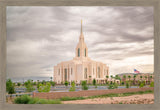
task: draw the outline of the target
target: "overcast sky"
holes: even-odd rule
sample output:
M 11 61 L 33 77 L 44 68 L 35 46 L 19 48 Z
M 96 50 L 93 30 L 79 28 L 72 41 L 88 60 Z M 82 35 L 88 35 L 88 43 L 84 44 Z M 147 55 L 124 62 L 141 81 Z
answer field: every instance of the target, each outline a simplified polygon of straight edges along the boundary
M 8 77 L 25 77 L 36 76 L 49 77 L 53 76 L 53 66 L 62 61 L 72 60 L 75 55 L 75 49 L 79 39 L 80 31 L 80 26 L 81 18 L 83 21 L 83 30 L 85 41 L 88 47 L 88 54 L 90 58 L 94 60 L 103 62 L 109 66 L 110 74 L 126 73 L 129 72 L 133 73 L 134 68 L 144 73 L 153 72 L 153 57 L 154 59 L 153 53 L 154 49 L 153 44 L 153 23 L 154 25 L 153 16 L 153 7 L 21 7 L 8 6 L 7 9 L 7 73 Z

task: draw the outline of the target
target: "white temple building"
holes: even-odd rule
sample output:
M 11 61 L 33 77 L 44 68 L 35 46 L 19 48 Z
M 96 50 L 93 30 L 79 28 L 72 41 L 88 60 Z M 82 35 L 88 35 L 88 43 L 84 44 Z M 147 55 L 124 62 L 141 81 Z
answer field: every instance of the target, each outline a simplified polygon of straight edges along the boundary
M 75 83 L 80 84 L 82 80 L 86 80 L 89 83 L 91 83 L 93 79 L 96 79 L 97 83 L 105 83 L 106 77 L 107 76 L 109 76 L 109 67 L 105 64 L 104 63 L 91 60 L 88 56 L 88 49 L 86 44 L 84 40 L 84 36 L 82 30 L 82 20 L 81 22 L 81 32 L 80 34 L 79 41 L 75 50 L 75 58 L 74 56 L 73 60 L 68 61 L 64 61 L 60 63 L 59 63 L 55 66 L 54 67 L 54 80 L 57 84 L 61 84 L 65 82 L 65 81 L 72 82 L 70 81 L 75 81 Z

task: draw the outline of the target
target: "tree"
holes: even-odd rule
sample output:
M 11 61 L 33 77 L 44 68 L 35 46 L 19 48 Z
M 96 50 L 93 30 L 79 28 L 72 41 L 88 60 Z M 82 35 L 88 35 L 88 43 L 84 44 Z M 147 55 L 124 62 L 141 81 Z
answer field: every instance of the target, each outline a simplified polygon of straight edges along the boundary
M 69 82 L 68 81 L 64 81 L 66 82 L 64 83 L 66 87 L 68 86 Z
M 145 76 L 145 81 L 146 85 L 148 81 L 147 78 L 149 77 Z
M 97 88 L 96 81 L 97 80 L 93 79 L 93 82 L 92 82 L 95 87 L 96 88 Z
M 55 82 L 51 81 L 50 82 L 51 86 L 55 87 L 53 86 L 55 86 Z
M 70 87 L 69 91 L 75 91 L 76 90 L 75 86 L 75 82 L 73 80 L 71 83 L 71 89 Z
M 141 74 L 140 78 L 142 82 L 142 80 L 143 76 Z
M 49 92 L 51 87 L 51 84 L 48 82 L 45 84 L 40 83 L 39 85 L 38 92 Z
M 123 75 L 123 81 L 126 82 L 126 75 Z
M 33 92 L 31 91 L 35 90 L 35 87 L 34 89 L 33 84 L 31 80 L 27 80 L 24 84 L 28 92 Z
M 134 86 L 135 84 L 136 75 L 132 76 L 134 77 Z
M 87 83 L 86 81 L 82 81 L 82 90 L 88 90 Z
M 52 77 L 50 77 L 50 78 L 52 82 Z
M 131 77 L 130 75 L 129 75 L 128 74 L 129 82 Z
M 18 81 L 17 86 L 21 86 L 21 83 L 19 82 Z
M 154 87 L 154 82 L 151 82 L 150 87 Z
M 130 86 L 130 84 L 127 80 L 126 84 L 126 88 L 129 88 Z
M 107 74 L 106 76 L 106 83 L 107 85 L 108 81 L 109 76 Z
M 15 89 L 13 84 L 11 80 L 12 79 L 8 79 L 6 82 L 6 92 L 7 90 L 8 94 L 12 94 L 15 93 Z

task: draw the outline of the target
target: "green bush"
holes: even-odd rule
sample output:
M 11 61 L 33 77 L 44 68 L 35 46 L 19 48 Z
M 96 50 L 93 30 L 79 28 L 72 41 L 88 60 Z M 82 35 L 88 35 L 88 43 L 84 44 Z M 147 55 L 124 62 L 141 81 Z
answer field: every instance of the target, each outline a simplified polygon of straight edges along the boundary
M 50 80 L 50 84 L 53 86 L 55 86 L 55 82 L 51 81 Z
M 151 82 L 150 85 L 150 87 L 154 87 L 154 82 Z
M 88 90 L 87 82 L 86 81 L 82 81 L 82 85 L 81 83 L 82 87 L 82 90 Z
M 108 89 L 113 89 L 118 88 L 118 84 L 116 83 L 112 83 L 114 84 L 109 84 Z
M 69 91 L 75 91 L 76 90 L 75 86 L 75 82 L 73 82 L 75 81 L 71 82 L 71 89 L 70 87 Z
M 130 83 L 128 82 L 126 82 L 126 88 L 129 88 L 130 87 Z
M 31 92 L 35 90 L 35 87 L 34 89 L 33 84 L 31 80 L 29 80 L 24 83 L 24 84 L 28 92 Z
M 6 82 L 6 92 L 7 90 L 8 94 L 12 94 L 16 92 L 15 91 L 14 85 L 11 80 L 12 79 L 8 79 Z
M 15 104 L 61 104 L 61 101 L 59 100 L 49 100 L 45 99 L 33 98 L 27 95 L 23 95 L 23 96 L 15 98 L 14 101 Z
M 84 97 L 64 97 L 60 98 L 61 101 L 65 101 L 74 100 L 82 100 L 87 98 Z
M 139 88 L 140 88 L 144 87 L 144 83 L 142 81 L 139 86 Z
M 49 92 L 51 87 L 51 84 L 48 82 L 43 84 L 40 83 L 39 85 L 38 92 Z
M 70 84 L 69 83 L 68 81 L 64 81 L 66 82 L 64 83 L 66 87 Z

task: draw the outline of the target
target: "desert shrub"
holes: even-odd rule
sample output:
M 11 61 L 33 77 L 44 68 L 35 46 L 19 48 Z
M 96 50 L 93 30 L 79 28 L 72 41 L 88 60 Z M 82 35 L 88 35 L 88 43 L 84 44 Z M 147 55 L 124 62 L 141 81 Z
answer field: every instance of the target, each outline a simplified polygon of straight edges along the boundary
M 71 89 L 70 87 L 69 91 L 75 91 L 76 90 L 75 86 L 75 82 L 73 80 L 71 83 Z
M 59 100 L 49 100 L 45 99 L 33 98 L 27 95 L 23 95 L 23 96 L 15 98 L 14 101 L 14 103 L 19 104 L 61 104 L 61 101 Z
M 14 103 L 19 104 L 28 104 L 29 100 L 30 102 L 32 98 L 27 95 L 23 95 L 23 96 L 15 98 L 14 101 Z
M 86 81 L 82 81 L 82 85 L 81 83 L 82 87 L 82 90 L 88 90 L 87 82 Z
M 150 85 L 150 87 L 154 87 L 154 82 L 151 82 Z

